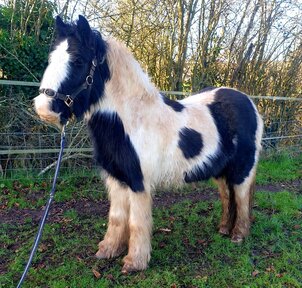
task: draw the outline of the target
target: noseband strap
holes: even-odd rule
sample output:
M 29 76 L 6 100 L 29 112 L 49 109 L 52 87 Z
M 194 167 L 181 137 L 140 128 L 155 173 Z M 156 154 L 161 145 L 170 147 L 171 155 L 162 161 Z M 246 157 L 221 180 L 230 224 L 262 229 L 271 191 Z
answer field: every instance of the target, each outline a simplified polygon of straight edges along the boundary
M 90 90 L 93 83 L 93 78 L 95 70 L 97 66 L 97 61 L 96 56 L 92 61 L 92 63 L 89 74 L 86 78 L 84 83 L 77 88 L 72 94 L 68 95 L 60 93 L 48 88 L 45 88 L 39 89 L 39 93 L 44 94 L 47 96 L 57 99 L 63 100 L 66 105 L 67 105 L 71 110 L 74 102 L 74 99 L 84 90 L 88 89 Z M 103 64 L 104 60 L 103 58 L 102 62 Z

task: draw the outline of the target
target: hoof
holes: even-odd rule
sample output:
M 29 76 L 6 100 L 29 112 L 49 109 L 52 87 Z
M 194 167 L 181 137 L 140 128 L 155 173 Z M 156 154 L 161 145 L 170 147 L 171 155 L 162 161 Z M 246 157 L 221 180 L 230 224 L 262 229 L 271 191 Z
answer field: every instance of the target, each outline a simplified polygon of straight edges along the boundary
M 231 241 L 232 242 L 238 244 L 243 242 L 244 238 L 243 236 L 234 234 L 233 236 L 232 234 Z
M 100 249 L 96 252 L 96 255 L 95 253 L 96 258 L 101 259 L 107 259 L 111 258 L 110 254 L 106 253 L 107 252 Z
M 107 244 L 103 241 L 99 243 L 99 249 L 96 254 L 95 254 L 98 259 L 107 259 L 117 257 L 121 255 L 125 250 L 126 249 L 126 245 L 123 245 L 119 247 L 115 248 L 114 246 L 107 243 Z
M 127 256 L 125 256 L 123 260 L 124 264 L 122 270 L 121 269 L 122 274 L 128 274 L 132 272 L 135 272 L 145 270 L 147 267 L 147 261 L 133 261 L 133 259 L 131 257 Z
M 230 235 L 230 233 L 229 229 L 225 226 L 221 226 L 219 230 L 219 233 L 222 235 L 226 236 Z
M 243 241 L 249 234 L 249 226 L 248 228 L 246 227 L 243 228 L 239 226 L 235 226 L 233 230 L 232 229 L 231 240 L 234 243 L 239 243 L 243 242 Z
M 122 270 L 121 269 L 122 274 L 126 275 L 132 272 L 133 272 L 140 271 L 134 267 L 133 266 L 128 264 L 124 264 Z

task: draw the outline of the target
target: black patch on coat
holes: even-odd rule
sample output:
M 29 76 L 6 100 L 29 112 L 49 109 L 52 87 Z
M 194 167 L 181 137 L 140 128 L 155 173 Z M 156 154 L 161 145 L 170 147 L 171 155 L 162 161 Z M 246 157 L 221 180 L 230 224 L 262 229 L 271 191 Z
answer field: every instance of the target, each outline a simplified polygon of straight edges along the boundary
M 215 156 L 210 156 L 208 163 L 201 163 L 185 174 L 185 181 L 190 182 L 202 180 L 212 177 L 218 178 L 224 176 L 230 185 L 241 184 L 248 175 L 255 163 L 255 151 L 256 153 L 255 137 L 257 126 L 257 120 L 255 110 L 252 104 L 246 95 L 238 91 L 227 88 L 220 88 L 216 93 L 214 102 L 207 105 L 214 120 L 220 136 L 220 148 L 218 152 Z
M 99 32 L 91 29 L 87 21 L 84 17 L 80 16 L 77 23 L 63 23 L 58 16 L 56 23 L 56 38 L 53 44 L 53 49 L 63 41 L 67 39 L 68 43 L 68 52 L 71 56 L 70 69 L 68 78 L 63 81 L 57 92 L 67 95 L 71 95 L 75 91 L 84 83 L 92 65 L 92 60 L 96 57 L 98 62 L 93 79 L 93 83 L 90 89 L 83 90 L 75 99 L 73 104 L 72 111 L 77 118 L 77 119 L 81 119 L 84 113 L 88 111 L 91 105 L 95 104 L 104 94 L 105 83 L 110 79 L 110 72 L 106 58 L 107 52 L 107 44 L 102 38 Z M 71 116 L 71 111 L 61 99 L 54 99 L 52 102 L 52 110 L 57 113 L 61 113 L 61 121 L 63 125 Z
M 202 180 L 207 180 L 211 178 L 211 177 L 218 178 L 222 176 L 222 172 L 224 169 L 228 160 L 228 158 L 221 154 L 218 156 L 210 156 L 208 157 L 208 161 L 201 164 L 197 165 L 190 171 L 185 173 L 184 178 L 185 182 L 187 183 L 196 182 Z
M 95 154 L 97 163 L 113 177 L 129 186 L 134 192 L 144 191 L 143 176 L 138 156 L 129 137 L 125 132 L 123 124 L 117 113 L 101 112 L 96 112 L 91 118 L 88 123 L 88 124 L 94 144 Z
M 177 101 L 173 100 L 169 98 L 164 95 L 162 95 L 163 100 L 166 105 L 170 106 L 173 110 L 177 112 L 181 112 L 185 107 L 184 105 Z
M 201 134 L 195 130 L 190 128 L 185 127 L 180 130 L 179 134 L 179 138 L 178 145 L 186 159 L 194 158 L 195 156 L 199 155 L 203 147 L 203 143 Z

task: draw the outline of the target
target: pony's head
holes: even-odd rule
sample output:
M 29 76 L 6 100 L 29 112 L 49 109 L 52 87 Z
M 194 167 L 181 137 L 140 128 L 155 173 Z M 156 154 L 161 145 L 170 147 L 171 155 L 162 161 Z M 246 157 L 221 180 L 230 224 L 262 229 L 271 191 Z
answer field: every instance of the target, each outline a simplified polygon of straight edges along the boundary
M 60 126 L 66 123 L 73 113 L 77 118 L 81 118 L 85 112 L 89 111 L 90 107 L 98 101 L 103 96 L 105 83 L 110 78 L 110 74 L 106 57 L 107 51 L 106 43 L 98 32 L 91 29 L 88 22 L 83 16 L 79 16 L 77 23 L 64 23 L 60 17 L 56 17 L 56 37 L 49 56 L 49 63 L 44 73 L 39 91 L 41 94 L 34 99 L 35 109 L 40 118 L 47 122 Z

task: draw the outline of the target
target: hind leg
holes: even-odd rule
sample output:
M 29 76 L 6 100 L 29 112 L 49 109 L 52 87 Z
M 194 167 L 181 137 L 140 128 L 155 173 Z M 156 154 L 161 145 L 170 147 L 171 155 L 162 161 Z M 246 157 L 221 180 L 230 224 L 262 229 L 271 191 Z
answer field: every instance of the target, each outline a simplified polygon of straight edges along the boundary
M 229 235 L 231 232 L 233 228 L 235 219 L 236 208 L 236 204 L 234 200 L 234 192 L 232 188 L 228 186 L 228 185 L 225 178 L 221 177 L 221 178 L 216 179 L 216 183 L 217 183 L 222 205 L 222 215 L 219 227 L 219 233 L 223 235 Z
M 129 236 L 128 217 L 129 219 L 129 188 L 120 184 L 119 182 L 108 176 L 106 183 L 108 189 L 110 201 L 109 221 L 107 231 L 105 235 L 103 240 L 99 244 L 99 249 L 96 255 L 99 259 L 107 258 L 116 257 L 120 255 L 127 247 Z
M 238 243 L 242 241 L 249 233 L 250 229 L 251 218 L 251 211 L 253 200 L 253 196 L 255 180 L 255 169 L 252 169 L 249 176 L 239 185 L 234 185 L 235 198 L 237 209 L 235 225 L 233 229 L 231 238 L 232 242 Z

